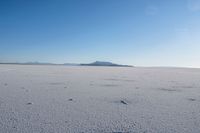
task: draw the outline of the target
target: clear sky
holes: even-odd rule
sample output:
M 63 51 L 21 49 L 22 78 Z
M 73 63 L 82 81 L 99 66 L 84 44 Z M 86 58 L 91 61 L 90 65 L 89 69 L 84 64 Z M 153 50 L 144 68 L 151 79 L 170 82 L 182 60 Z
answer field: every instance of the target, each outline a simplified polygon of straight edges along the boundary
M 68 62 L 75 63 L 86 63 L 98 60 L 103 61 L 111 61 L 115 63 L 135 65 L 138 66 L 172 66 L 195 67 L 200 67 L 200 0 L 0 0 L 0 62 L 26 62 L 33 61 L 59 63 L 64 63 Z

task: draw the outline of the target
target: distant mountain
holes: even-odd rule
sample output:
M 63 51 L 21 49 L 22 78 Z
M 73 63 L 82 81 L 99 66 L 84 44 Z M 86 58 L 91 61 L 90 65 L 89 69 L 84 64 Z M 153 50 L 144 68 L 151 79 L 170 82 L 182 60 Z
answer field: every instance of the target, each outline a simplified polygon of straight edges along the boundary
M 79 64 L 82 66 L 107 66 L 120 67 L 132 67 L 134 66 L 127 65 L 123 65 L 115 64 L 111 62 L 97 61 L 92 63 L 86 64 Z
M 1 64 L 10 64 L 25 65 L 57 65 L 72 66 L 106 66 L 121 67 L 132 67 L 134 66 L 127 65 L 123 65 L 115 64 L 111 62 L 99 61 L 98 61 L 91 63 L 87 64 L 83 64 L 69 63 L 60 64 L 50 63 L 36 62 L 32 62 L 18 63 L 19 62 L 13 63 L 0 63 Z
M 20 64 L 29 65 L 56 65 L 58 64 L 51 63 L 37 62 L 28 62 L 24 63 L 20 63 Z
M 81 64 L 71 63 L 65 63 L 62 65 L 69 66 L 79 66 Z
M 10 63 L 8 62 L 6 63 L 0 63 L 1 64 L 7 64 L 20 65 L 58 65 L 60 64 L 49 63 L 35 62 L 26 62 L 22 63 L 16 62 L 12 63 L 11 61 Z

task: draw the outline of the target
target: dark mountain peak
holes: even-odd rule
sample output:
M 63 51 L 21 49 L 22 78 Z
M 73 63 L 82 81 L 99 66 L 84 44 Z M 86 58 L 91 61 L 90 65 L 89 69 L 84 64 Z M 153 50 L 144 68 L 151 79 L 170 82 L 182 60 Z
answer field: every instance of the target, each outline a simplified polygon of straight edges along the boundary
M 95 62 L 87 64 L 80 64 L 83 66 L 109 66 L 122 67 L 131 67 L 133 66 L 125 65 L 121 65 L 110 62 L 104 61 L 95 61 Z

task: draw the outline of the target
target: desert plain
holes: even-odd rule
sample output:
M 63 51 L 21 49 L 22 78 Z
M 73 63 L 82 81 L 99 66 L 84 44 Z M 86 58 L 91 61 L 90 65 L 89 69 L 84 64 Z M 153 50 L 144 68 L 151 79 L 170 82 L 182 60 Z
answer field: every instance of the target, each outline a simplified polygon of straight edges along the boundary
M 0 133 L 200 133 L 200 69 L 194 68 L 178 68 L 156 67 L 105 67 L 83 66 L 71 66 L 27 65 L 2 65 L 0 67 Z

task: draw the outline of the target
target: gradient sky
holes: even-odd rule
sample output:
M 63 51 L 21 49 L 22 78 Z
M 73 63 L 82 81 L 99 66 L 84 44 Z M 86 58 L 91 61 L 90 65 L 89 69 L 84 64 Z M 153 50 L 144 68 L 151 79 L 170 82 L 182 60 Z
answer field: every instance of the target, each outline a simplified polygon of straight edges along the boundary
M 111 61 L 115 63 L 135 65 L 138 66 L 171 66 L 194 67 L 200 67 L 200 0 L 0 0 L 0 62 L 29 62 L 33 61 L 59 63 L 71 62 L 76 63 L 86 63 L 98 60 L 103 61 Z

